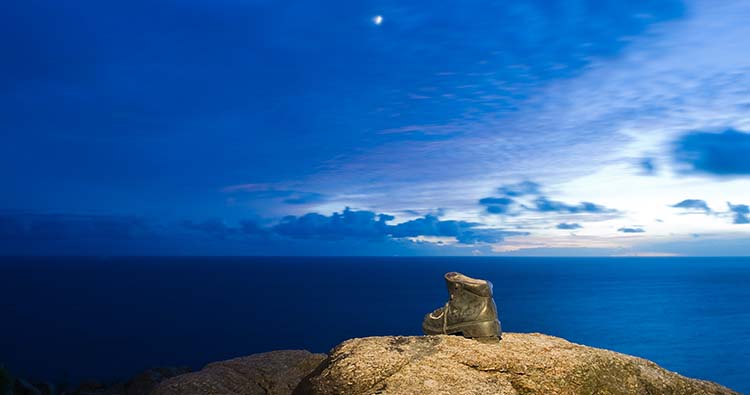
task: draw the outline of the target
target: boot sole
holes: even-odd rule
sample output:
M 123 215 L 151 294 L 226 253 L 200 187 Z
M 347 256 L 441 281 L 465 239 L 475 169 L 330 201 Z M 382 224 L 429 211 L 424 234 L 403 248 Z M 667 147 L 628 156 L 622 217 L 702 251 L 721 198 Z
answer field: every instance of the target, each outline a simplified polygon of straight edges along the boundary
M 451 326 L 447 326 L 445 334 L 451 335 L 460 334 L 465 337 L 474 339 L 483 342 L 498 342 L 501 338 L 500 326 L 498 322 L 494 320 L 484 321 L 464 323 Z M 444 334 L 442 333 L 430 333 L 433 334 Z

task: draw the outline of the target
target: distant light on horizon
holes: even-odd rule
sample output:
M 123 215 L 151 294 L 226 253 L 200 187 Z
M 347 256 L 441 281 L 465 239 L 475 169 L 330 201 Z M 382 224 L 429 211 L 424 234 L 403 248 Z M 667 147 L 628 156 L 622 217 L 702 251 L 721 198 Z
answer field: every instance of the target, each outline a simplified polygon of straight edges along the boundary
M 377 15 L 371 19 L 375 25 L 381 25 L 383 21 L 383 19 L 382 15 Z

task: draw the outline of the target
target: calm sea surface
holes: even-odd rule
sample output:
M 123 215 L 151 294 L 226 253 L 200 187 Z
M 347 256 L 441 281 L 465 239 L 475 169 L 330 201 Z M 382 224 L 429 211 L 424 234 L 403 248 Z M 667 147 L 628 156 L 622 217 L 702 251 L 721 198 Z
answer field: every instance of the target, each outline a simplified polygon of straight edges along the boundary
M 196 368 L 211 361 L 277 349 L 306 349 L 323 353 L 346 338 L 379 335 L 419 335 L 422 316 L 445 303 L 447 296 L 442 276 L 447 270 L 492 280 L 504 330 L 516 332 L 542 332 L 575 342 L 647 358 L 683 375 L 715 381 L 742 392 L 750 392 L 750 258 L 262 258 L 159 258 L 0 258 L 0 362 L 17 375 L 38 377 L 49 380 L 124 377 L 152 366 L 189 365 Z

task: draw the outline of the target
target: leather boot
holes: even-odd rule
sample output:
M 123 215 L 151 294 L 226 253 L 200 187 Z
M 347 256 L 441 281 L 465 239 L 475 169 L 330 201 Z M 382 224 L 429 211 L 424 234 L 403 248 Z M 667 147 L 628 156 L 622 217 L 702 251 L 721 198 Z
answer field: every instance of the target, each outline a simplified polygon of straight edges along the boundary
M 486 340 L 500 339 L 502 333 L 492 292 L 492 283 L 485 280 L 471 278 L 456 272 L 450 272 L 444 275 L 450 296 L 450 300 L 442 307 L 425 316 L 422 325 L 423 332 L 428 335 L 445 334 L 460 334 L 465 337 Z

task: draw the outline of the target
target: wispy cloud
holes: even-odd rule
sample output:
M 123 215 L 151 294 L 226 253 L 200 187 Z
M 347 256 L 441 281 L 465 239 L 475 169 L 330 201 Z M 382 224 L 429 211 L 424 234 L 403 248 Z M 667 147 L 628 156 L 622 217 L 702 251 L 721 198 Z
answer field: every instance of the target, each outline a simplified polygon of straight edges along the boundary
M 570 204 L 559 201 L 551 200 L 545 197 L 539 197 L 533 201 L 533 205 L 532 210 L 540 212 L 550 212 L 576 214 L 584 213 L 599 214 L 617 213 L 617 210 L 605 207 L 601 205 L 589 202 L 583 202 L 576 204 Z
M 645 230 L 641 228 L 627 227 L 623 227 L 618 229 L 618 232 L 627 233 L 643 233 L 646 231 Z
M 683 209 L 690 210 L 695 210 L 702 211 L 710 214 L 711 210 L 707 203 L 703 200 L 695 199 L 686 199 L 678 203 L 671 205 L 670 207 Z
M 506 185 L 502 186 L 498 188 L 498 192 L 503 195 L 508 196 L 515 197 L 531 195 L 541 195 L 541 185 L 535 182 L 526 180 L 519 183 Z
M 511 214 L 512 208 L 516 201 L 507 197 L 487 197 L 479 200 L 479 204 L 485 206 L 486 211 L 491 214 Z
M 557 229 L 566 230 L 572 230 L 584 228 L 579 224 L 577 223 L 559 223 L 556 227 Z
M 589 202 L 582 202 L 575 204 L 571 204 L 560 201 L 553 200 L 544 195 L 541 184 L 530 181 L 525 181 L 520 183 L 501 186 L 497 190 L 503 196 L 495 197 L 487 197 L 479 200 L 479 204 L 485 207 L 486 212 L 492 214 L 517 216 L 532 212 L 537 213 L 564 214 L 594 214 L 617 215 L 618 211 L 601 205 Z
M 283 185 L 260 183 L 247 183 L 227 186 L 220 190 L 224 193 L 233 196 L 239 196 L 245 199 L 256 200 L 277 200 L 284 204 L 299 205 L 308 205 L 322 202 L 326 200 L 326 196 L 320 193 L 290 189 Z
M 654 175 L 657 173 L 657 169 L 656 164 L 654 159 L 652 158 L 646 157 L 648 158 L 642 158 L 638 163 L 638 164 L 644 175 L 650 175 L 648 176 Z
M 750 29 L 744 21 L 750 13 L 750 7 L 739 3 L 723 3 L 719 7 L 707 2 L 688 2 L 689 16 L 683 20 L 654 25 L 643 37 L 628 37 L 628 45 L 619 57 L 594 59 L 577 77 L 541 82 L 514 112 L 496 111 L 476 111 L 458 121 L 446 121 L 447 128 L 462 130 L 455 137 L 445 141 L 413 142 L 389 142 L 345 158 L 346 164 L 339 162 L 336 169 L 342 173 L 369 174 L 384 184 L 393 181 L 394 195 L 400 195 L 399 186 L 412 181 L 434 189 L 443 199 L 453 199 L 466 210 L 470 201 L 460 202 L 460 196 L 467 196 L 467 189 L 481 194 L 481 184 L 488 190 L 493 180 L 532 178 L 557 186 L 620 162 L 632 164 L 633 158 L 644 158 L 638 165 L 638 174 L 630 174 L 621 170 L 617 177 L 648 174 L 672 181 L 673 161 L 673 142 L 689 130 L 732 126 L 738 130 L 747 130 L 750 122 L 747 116 L 748 78 L 750 67 L 750 46 L 741 38 L 750 34 Z M 628 181 L 644 194 L 648 194 L 645 183 L 634 177 Z M 471 89 L 490 90 L 484 83 Z M 394 156 L 401 159 L 397 164 L 390 160 Z M 623 210 L 639 211 L 634 205 Z M 568 195 L 575 195 L 577 191 L 567 190 Z M 502 206 L 491 210 L 503 212 Z
M 733 215 L 733 224 L 750 224 L 750 206 L 743 204 L 737 204 L 735 205 L 728 202 L 729 210 Z

